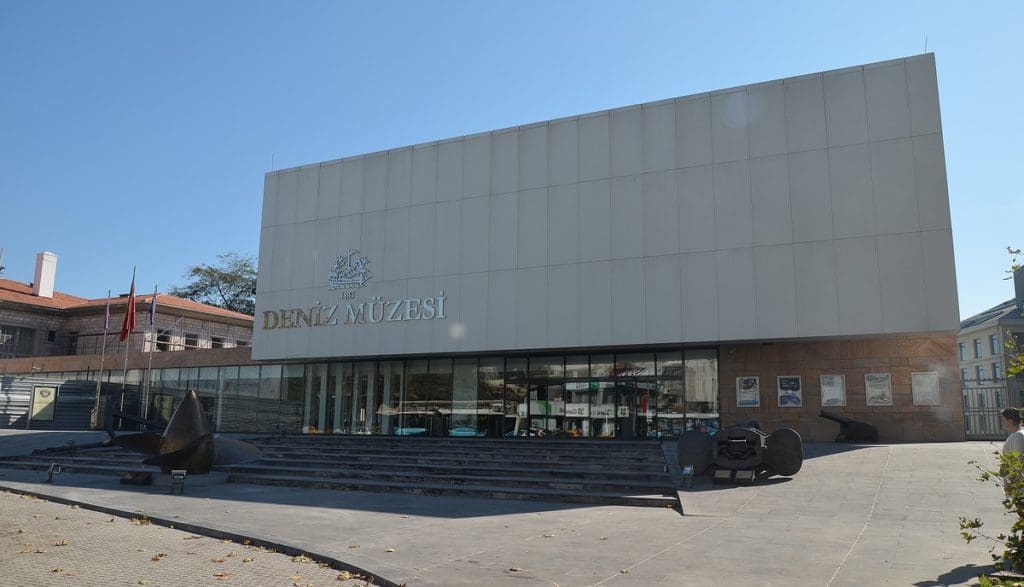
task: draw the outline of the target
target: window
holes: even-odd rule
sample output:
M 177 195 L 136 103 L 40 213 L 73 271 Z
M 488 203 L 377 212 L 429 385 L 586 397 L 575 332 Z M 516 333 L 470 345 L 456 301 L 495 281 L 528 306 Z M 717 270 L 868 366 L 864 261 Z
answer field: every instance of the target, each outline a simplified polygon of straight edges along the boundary
M 78 332 L 69 332 L 66 339 L 65 344 L 64 353 L 67 355 L 75 355 L 77 351 Z
M 12 358 L 33 356 L 35 347 L 35 331 L 31 329 L 11 326 L 4 326 L 0 325 L 0 358 Z
M 958 346 L 959 348 L 959 360 L 962 362 L 967 360 L 967 351 L 965 342 L 960 342 Z
M 157 340 L 157 351 L 168 351 L 170 348 L 171 340 L 171 336 L 167 331 L 162 331 L 158 333 Z
M 973 339 L 974 353 L 974 358 L 979 358 L 982 356 L 981 351 L 981 340 L 976 338 L 977 339 Z
M 980 384 L 984 379 L 984 373 L 982 365 L 975 365 L 975 373 L 976 379 Z
M 995 406 L 997 408 L 1002 408 L 1003 406 L 1001 393 L 997 390 L 994 394 Z
M 968 380 L 968 369 L 964 368 L 962 369 L 961 370 L 961 377 L 962 383 L 966 383 Z
M 221 337 L 212 337 L 211 342 L 211 348 L 218 349 L 225 348 L 225 339 Z
M 991 364 L 992 373 L 992 377 L 994 381 L 998 381 L 1002 379 L 1001 366 L 1001 362 L 996 362 Z
M 194 348 L 198 348 L 198 335 L 195 333 L 185 333 L 185 349 Z
M 244 340 L 237 340 L 235 341 L 236 347 L 245 348 L 246 348 L 250 346 L 250 341 Z
M 54 330 L 48 330 L 47 335 L 47 340 L 46 338 L 47 343 L 55 343 L 57 339 L 57 332 Z
M 990 351 L 993 356 L 996 356 L 1000 354 L 998 336 L 998 334 L 990 334 Z

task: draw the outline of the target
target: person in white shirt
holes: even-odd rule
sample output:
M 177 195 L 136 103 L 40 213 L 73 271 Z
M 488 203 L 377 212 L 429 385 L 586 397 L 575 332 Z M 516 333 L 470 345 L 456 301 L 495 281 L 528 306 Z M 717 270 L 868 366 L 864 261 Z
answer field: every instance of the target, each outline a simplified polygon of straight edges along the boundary
M 1024 458 L 1024 432 L 1020 430 L 1021 418 L 1021 414 L 1019 410 L 1015 408 L 1006 408 L 1001 411 L 1001 415 L 1003 419 L 1003 429 L 1010 434 L 1004 443 L 1003 453 L 1017 452 Z
M 1021 414 L 1019 410 L 1015 408 L 1006 408 L 1001 411 L 1004 430 L 1009 433 L 1003 447 L 1002 454 L 1017 453 L 1019 458 L 1024 458 L 1024 432 L 1020 430 L 1021 420 Z M 1009 480 L 1003 476 L 1003 482 L 1004 494 L 1009 495 Z

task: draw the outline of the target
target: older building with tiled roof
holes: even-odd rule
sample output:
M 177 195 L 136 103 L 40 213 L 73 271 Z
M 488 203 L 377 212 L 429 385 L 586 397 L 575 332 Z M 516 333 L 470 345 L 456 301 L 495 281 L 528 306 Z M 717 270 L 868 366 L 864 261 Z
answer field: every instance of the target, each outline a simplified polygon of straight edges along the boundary
M 31 284 L 0 278 L 0 359 L 101 353 L 104 349 L 109 353 L 124 352 L 126 343 L 131 351 L 167 351 L 191 349 L 248 347 L 251 337 L 253 317 L 247 315 L 166 294 L 157 293 L 153 328 L 149 327 L 149 314 L 155 297 L 152 293 L 136 296 L 137 327 L 127 342 L 121 343 L 118 335 L 128 301 L 127 293 L 109 300 L 111 316 L 109 329 L 104 339 L 104 320 L 107 298 L 89 299 L 54 290 L 57 256 L 44 252 L 37 256 L 35 281 Z

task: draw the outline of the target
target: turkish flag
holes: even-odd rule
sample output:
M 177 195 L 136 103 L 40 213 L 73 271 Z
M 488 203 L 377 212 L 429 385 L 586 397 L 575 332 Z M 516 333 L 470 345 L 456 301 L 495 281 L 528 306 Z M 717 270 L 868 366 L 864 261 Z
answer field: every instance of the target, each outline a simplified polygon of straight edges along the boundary
M 134 273 L 133 277 L 123 324 L 120 333 L 120 341 L 125 341 L 134 329 L 136 324 L 136 303 Z

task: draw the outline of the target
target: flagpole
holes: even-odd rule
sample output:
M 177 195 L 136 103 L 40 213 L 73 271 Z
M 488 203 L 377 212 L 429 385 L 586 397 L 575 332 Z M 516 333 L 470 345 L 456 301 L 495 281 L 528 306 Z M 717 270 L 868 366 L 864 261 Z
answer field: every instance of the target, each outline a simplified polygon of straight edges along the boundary
M 99 423 L 98 416 L 100 403 L 101 385 L 103 374 L 103 369 L 105 357 L 105 349 L 108 335 L 109 323 L 110 300 L 111 290 L 108 289 L 108 294 L 106 300 L 104 319 L 104 329 L 101 344 L 101 359 L 97 378 L 95 400 L 93 411 L 93 420 L 92 424 L 93 428 L 97 428 Z
M 119 411 L 123 412 L 124 408 L 124 396 L 126 388 L 128 358 L 130 346 L 130 338 L 132 329 L 128 329 L 125 340 L 125 349 L 124 366 L 122 374 L 122 389 L 119 404 Z M 128 319 L 127 312 L 134 312 L 133 295 L 134 297 L 134 284 L 136 273 L 136 267 L 133 265 L 132 290 L 130 293 L 128 306 L 126 309 L 126 325 Z M 134 316 L 129 324 L 134 325 Z
M 146 373 L 146 378 L 144 383 L 145 397 L 146 401 L 144 405 L 149 406 L 151 387 L 151 378 L 153 351 L 157 341 L 155 325 L 155 315 L 157 292 L 157 286 L 155 286 L 153 296 L 150 302 L 150 311 L 149 326 L 150 336 L 148 358 L 148 363 Z M 148 418 L 148 413 L 143 413 L 142 416 Z M 140 402 L 140 411 L 142 408 L 142 402 Z

